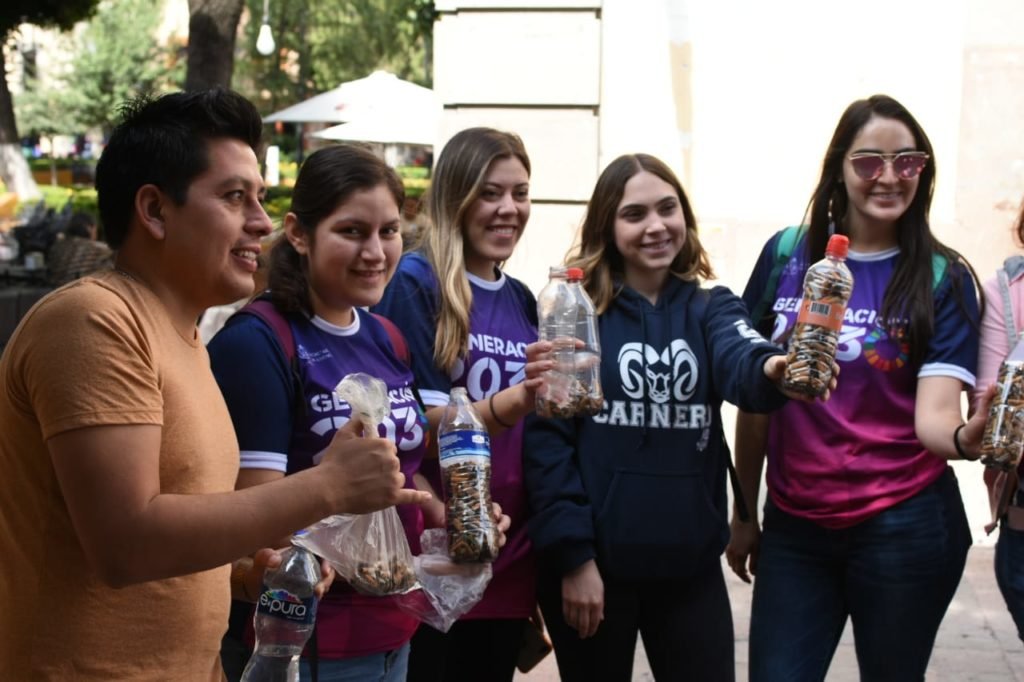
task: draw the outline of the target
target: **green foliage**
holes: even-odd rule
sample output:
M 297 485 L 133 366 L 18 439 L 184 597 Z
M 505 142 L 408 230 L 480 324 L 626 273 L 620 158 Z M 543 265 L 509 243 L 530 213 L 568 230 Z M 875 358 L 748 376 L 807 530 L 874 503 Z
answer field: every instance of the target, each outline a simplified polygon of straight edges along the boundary
M 177 85 L 183 78 L 183 62 L 177 64 L 174 53 L 158 46 L 154 35 L 160 23 L 163 0 L 105 0 L 83 30 L 70 41 L 71 62 L 51 88 L 33 87 L 17 98 L 17 116 L 23 131 L 44 135 L 59 133 L 71 134 L 95 127 L 108 131 L 116 121 L 118 106 L 131 97 Z
M 52 208 L 58 210 L 62 209 L 71 198 L 74 191 L 68 188 L 56 185 L 39 184 L 39 189 L 41 193 L 43 201 L 48 208 Z M 27 202 L 33 204 L 38 203 L 39 200 Z M 23 208 L 19 205 L 18 212 Z
M 163 0 L 117 0 L 102 3 L 98 12 L 76 43 L 74 67 L 67 81 L 70 112 L 80 127 L 99 127 L 107 131 L 116 122 L 118 106 L 129 98 L 181 83 L 184 63 L 176 64 L 172 55 L 157 45 L 155 33 L 160 24 Z
M 60 212 L 70 200 L 73 211 L 83 211 L 98 217 L 98 202 L 96 190 L 92 188 L 69 188 L 55 185 L 39 184 L 39 189 L 42 195 L 42 200 L 47 207 Z M 19 213 L 25 208 L 25 204 L 37 204 L 39 199 L 27 202 L 20 202 L 16 209 Z
M 233 87 L 251 98 L 266 114 L 338 86 L 342 82 L 364 77 L 378 69 L 388 70 L 403 78 L 429 87 L 431 83 L 431 41 L 435 11 L 433 0 L 353 0 L 343 3 L 332 0 L 277 0 L 271 3 L 269 20 L 278 50 L 271 57 L 263 57 L 256 52 L 255 43 L 262 17 L 262 0 L 247 0 L 250 19 L 239 42 L 250 58 L 236 62 Z

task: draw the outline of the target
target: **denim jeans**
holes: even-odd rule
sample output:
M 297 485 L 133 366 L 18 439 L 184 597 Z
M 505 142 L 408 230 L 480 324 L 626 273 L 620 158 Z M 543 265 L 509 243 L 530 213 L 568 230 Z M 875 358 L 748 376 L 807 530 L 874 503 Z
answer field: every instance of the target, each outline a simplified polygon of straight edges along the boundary
M 923 681 L 938 627 L 959 583 L 971 538 L 955 475 L 948 467 L 945 473 L 918 494 L 851 528 L 829 529 L 779 510 L 770 501 L 766 506 L 760 555 L 755 578 L 751 619 L 749 669 L 751 682 L 823 681 L 848 617 L 852 620 L 856 652 L 862 680 Z
M 388 652 L 347 659 L 319 659 L 317 663 L 318 682 L 405 682 L 407 674 L 410 645 L 407 643 L 398 649 Z M 312 679 L 309 659 L 303 658 L 300 664 L 300 681 L 310 682 Z
M 1018 631 L 1018 636 L 1024 641 L 1024 531 L 1010 529 L 1004 519 L 1001 523 L 995 551 L 995 572 L 998 585 Z M 1017 505 L 1023 501 L 1019 492 Z

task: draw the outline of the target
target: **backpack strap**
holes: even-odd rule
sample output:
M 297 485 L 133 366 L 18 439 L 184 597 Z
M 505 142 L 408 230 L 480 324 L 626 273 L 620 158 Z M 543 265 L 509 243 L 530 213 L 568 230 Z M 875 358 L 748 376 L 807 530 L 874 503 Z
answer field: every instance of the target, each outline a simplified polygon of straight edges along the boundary
M 938 253 L 933 253 L 932 258 L 933 284 L 933 291 L 937 290 L 943 279 L 948 268 L 948 260 L 942 255 Z
M 783 270 L 794 252 L 797 245 L 806 232 L 807 226 L 803 225 L 785 227 L 775 244 L 775 259 L 761 298 L 751 312 L 750 318 L 756 329 L 768 311 L 776 294 L 779 279 Z
M 377 313 L 370 313 L 384 328 L 387 333 L 395 353 L 400 360 L 411 369 L 412 365 L 411 355 L 405 337 L 395 324 L 387 318 Z
M 413 369 L 411 353 L 404 335 L 396 325 L 389 319 L 379 314 L 369 313 L 380 323 L 387 333 L 393 349 L 397 357 L 411 370 Z M 415 381 L 415 372 L 414 377 L 410 386 L 414 397 L 420 409 L 419 417 L 422 423 L 426 424 L 426 408 Z
M 301 373 L 299 367 L 293 333 L 289 323 L 285 316 L 278 310 L 268 298 L 261 296 L 249 302 L 236 312 L 232 317 L 245 314 L 255 316 L 266 324 L 271 330 L 284 356 L 290 374 L 292 378 L 294 396 L 293 403 L 297 414 L 306 414 L 306 403 L 303 397 Z
M 1011 349 L 1016 345 L 1023 333 L 1018 333 L 1018 324 L 1014 317 L 1012 301 L 1010 291 L 1010 281 L 1019 276 L 1024 267 L 1024 256 L 1016 255 L 1008 258 L 1004 261 L 1003 266 L 997 272 L 1004 319 L 1004 325 L 1008 335 L 1009 345 Z
M 296 353 L 294 338 L 291 328 L 287 320 L 267 298 L 257 298 L 242 307 L 236 314 L 250 314 L 260 319 L 271 328 L 289 364 L 294 360 Z

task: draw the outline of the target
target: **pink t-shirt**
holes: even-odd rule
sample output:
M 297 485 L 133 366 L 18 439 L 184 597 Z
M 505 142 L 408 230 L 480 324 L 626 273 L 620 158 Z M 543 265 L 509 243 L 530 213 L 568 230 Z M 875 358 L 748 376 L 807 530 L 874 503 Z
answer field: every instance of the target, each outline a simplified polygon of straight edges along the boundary
M 767 447 L 767 482 L 772 501 L 782 510 L 829 528 L 845 528 L 860 523 L 916 494 L 939 477 L 948 464 L 926 450 L 916 436 L 914 414 L 918 382 L 921 377 L 942 376 L 954 377 L 970 388 L 975 382 L 977 335 L 952 294 L 948 276 L 935 292 L 935 329 L 920 367 L 911 364 L 907 347 L 901 341 L 890 337 L 878 320 L 881 304 L 900 251 L 895 248 L 877 253 L 850 252 L 846 262 L 854 277 L 854 286 L 841 329 L 836 359 L 841 369 L 837 389 L 827 403 L 792 401 L 771 415 Z M 781 273 L 772 305 L 775 317 L 771 341 L 786 345 L 797 317 L 806 263 L 800 248 Z M 744 295 L 748 308 L 761 297 L 772 265 L 775 250 L 773 241 L 766 246 Z M 976 303 L 969 275 L 960 272 L 965 307 L 976 316 Z
M 997 274 L 983 284 L 983 293 L 985 301 L 985 311 L 981 321 L 981 336 L 979 350 L 977 383 L 971 399 L 976 400 L 981 393 L 996 380 L 1001 363 L 1011 351 L 1010 336 L 1007 331 L 1007 324 L 1004 298 L 1000 290 L 999 277 Z M 1009 303 L 1012 320 L 1012 334 L 1015 338 L 1021 329 L 1021 324 L 1024 319 L 1024 270 L 1009 281 Z

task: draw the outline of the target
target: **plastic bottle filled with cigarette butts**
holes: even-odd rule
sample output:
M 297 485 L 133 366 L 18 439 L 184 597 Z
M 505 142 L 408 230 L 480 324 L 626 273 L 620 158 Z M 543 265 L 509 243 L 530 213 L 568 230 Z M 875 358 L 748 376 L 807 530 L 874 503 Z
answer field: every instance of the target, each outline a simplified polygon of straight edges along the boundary
M 997 392 L 990 406 L 981 446 L 981 462 L 987 466 L 1008 471 L 1014 469 L 1019 463 L 1024 452 L 1024 340 L 1021 340 L 1001 365 L 997 380 Z
M 600 380 L 600 345 L 595 306 L 582 285 L 583 270 L 579 268 L 551 267 L 549 271 L 549 281 L 537 297 L 539 340 L 552 342 L 551 358 L 556 365 L 544 374 L 544 384 L 537 389 L 536 410 L 539 416 L 567 418 L 597 414 L 603 406 L 603 395 Z
M 850 240 L 844 235 L 833 235 L 827 244 L 825 258 L 810 266 L 805 276 L 801 303 L 796 323 L 790 340 L 783 388 L 812 397 L 820 397 L 828 390 L 840 331 L 853 287 L 853 277 L 845 262 Z
M 472 562 L 491 561 L 497 557 L 497 535 L 493 517 L 490 487 L 491 474 L 490 441 L 485 425 L 473 406 L 464 387 L 452 388 L 439 428 L 439 455 L 445 505 L 449 557 L 456 562 Z

